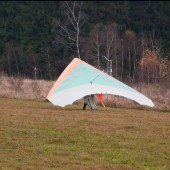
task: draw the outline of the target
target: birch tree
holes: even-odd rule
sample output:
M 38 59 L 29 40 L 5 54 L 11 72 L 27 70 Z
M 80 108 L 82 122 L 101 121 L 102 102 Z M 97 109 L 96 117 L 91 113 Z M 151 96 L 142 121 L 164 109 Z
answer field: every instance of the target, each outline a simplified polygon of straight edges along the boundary
M 80 38 L 81 28 L 84 23 L 85 19 L 84 15 L 82 13 L 82 1 L 79 2 L 75 1 L 67 1 L 63 2 L 64 13 L 62 21 L 60 20 L 54 20 L 55 29 L 59 35 L 66 39 L 67 43 L 63 42 L 64 45 L 72 51 L 77 53 L 78 58 L 82 58 L 80 56 Z M 75 49 L 76 47 L 76 50 Z
M 104 39 L 103 46 L 105 53 L 105 57 L 106 55 L 107 59 L 113 61 L 113 64 L 115 64 L 115 71 L 114 76 L 117 77 L 118 69 L 118 64 L 117 51 L 119 47 L 118 48 L 119 44 L 119 38 L 117 29 L 117 25 L 118 24 L 114 23 L 113 24 L 105 26 L 104 31 L 105 35 Z M 112 67 L 111 69 L 113 69 Z
M 124 46 L 123 39 L 121 39 L 121 80 L 123 80 L 124 66 Z
M 113 24 L 114 38 L 114 53 L 115 67 L 115 77 L 119 76 L 118 75 L 118 55 L 117 54 L 118 50 L 120 47 L 119 48 L 120 42 L 119 43 L 120 39 L 118 33 L 118 27 L 116 23 Z
M 105 26 L 103 31 L 104 31 L 105 34 L 103 43 L 104 55 L 107 59 L 107 66 L 107 72 L 110 72 L 110 70 L 108 70 L 109 69 L 113 69 L 111 68 L 110 67 L 110 63 L 108 61 L 111 61 L 111 53 L 113 52 L 112 50 L 114 43 L 114 33 L 112 27 L 112 25 L 108 25 L 106 26 Z M 110 74 L 112 74 L 111 72 Z
M 102 42 L 103 38 L 102 25 L 96 25 L 92 31 L 91 30 L 90 37 L 90 47 L 89 45 L 90 50 L 90 54 L 89 54 L 92 59 L 93 57 L 96 61 L 97 58 L 97 66 L 100 70 L 101 65 L 100 67 L 101 51 Z

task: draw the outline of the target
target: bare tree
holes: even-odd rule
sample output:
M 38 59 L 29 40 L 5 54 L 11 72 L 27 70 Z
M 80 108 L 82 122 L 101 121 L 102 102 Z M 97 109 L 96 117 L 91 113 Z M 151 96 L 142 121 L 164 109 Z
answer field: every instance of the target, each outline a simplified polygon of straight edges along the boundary
M 136 58 L 136 34 L 134 33 L 132 38 L 133 44 L 133 77 L 132 75 L 133 81 L 135 80 L 136 68 L 136 61 L 137 63 Z
M 124 46 L 123 39 L 121 39 L 121 80 L 123 80 L 124 64 Z
M 46 48 L 47 56 L 47 67 L 49 74 L 50 80 L 52 80 L 51 66 L 50 57 L 49 51 L 49 47 Z
M 161 78 L 165 81 L 166 80 L 168 80 L 169 83 L 170 79 L 170 60 L 168 60 L 168 56 L 167 56 L 163 58 L 161 58 L 160 65 L 160 74 Z
M 116 23 L 113 24 L 114 38 L 114 53 L 115 67 L 115 77 L 119 76 L 118 75 L 118 59 L 117 52 L 120 47 L 119 48 L 120 43 L 120 39 L 118 33 L 118 28 L 116 27 L 118 27 Z
M 5 55 L 7 55 L 8 65 L 8 72 L 11 77 L 11 63 L 10 50 L 11 52 L 10 47 L 10 43 L 6 43 L 5 46 Z
M 115 76 L 117 76 L 118 70 L 118 60 L 117 51 L 119 47 L 119 40 L 117 28 L 117 24 L 115 23 L 113 23 L 113 24 L 105 26 L 104 31 L 105 34 L 103 42 L 103 46 L 105 53 L 105 57 L 106 55 L 107 59 L 113 61 L 113 66 L 115 63 L 115 69 L 114 73 L 115 71 Z M 113 69 L 112 67 L 111 69 Z
M 131 79 L 131 75 L 135 73 L 133 71 L 135 68 L 136 52 L 135 39 L 135 33 L 133 31 L 127 30 L 125 33 L 125 39 L 127 44 L 128 58 L 128 62 L 129 76 L 130 81 Z M 133 54 L 133 59 L 132 57 Z M 133 62 L 133 66 L 132 64 Z
M 90 56 L 92 58 L 97 59 L 97 67 L 100 69 L 101 66 L 100 65 L 101 49 L 102 41 L 103 37 L 102 34 L 103 36 L 102 28 L 103 26 L 99 24 L 97 25 L 96 25 L 92 31 L 91 31 L 89 40 L 90 42 L 90 47 L 89 45 L 90 51 L 89 57 Z
M 114 33 L 111 26 L 107 26 L 106 29 L 106 55 L 109 60 L 110 58 L 111 48 L 113 47 L 114 39 Z
M 160 39 L 156 39 L 155 35 L 155 31 L 153 30 L 149 32 L 149 43 L 150 47 L 157 55 L 159 59 L 160 60 L 163 54 L 162 53 L 162 49 L 161 51 L 162 47 L 161 46 L 162 42 L 161 44 L 161 39 L 159 38 Z
M 157 54 L 152 50 L 148 48 L 146 48 L 142 53 L 142 57 L 140 61 L 139 62 L 139 75 L 141 76 L 141 80 L 144 82 L 151 83 L 156 83 L 158 80 L 160 64 L 160 62 L 159 62 Z
M 105 35 L 103 45 L 104 50 L 105 54 L 104 56 L 106 57 L 108 61 L 111 61 L 112 57 L 111 59 L 111 55 L 113 55 L 112 51 L 113 53 L 114 41 L 114 33 L 112 25 L 108 25 L 104 27 L 104 31 Z M 109 62 L 107 62 L 107 70 L 109 67 Z M 109 74 L 112 74 L 112 70 L 111 73 Z M 110 69 L 112 69 L 111 67 Z M 108 69 L 107 71 L 109 71 Z
M 28 49 L 26 54 L 27 58 L 31 58 L 31 64 L 30 62 L 31 68 L 30 69 L 34 72 L 32 73 L 35 79 L 39 78 L 38 77 L 38 72 L 37 59 L 37 55 L 33 49 L 32 46 L 28 46 Z
M 63 5 L 64 9 L 64 21 L 54 20 L 55 27 L 57 31 L 58 34 L 64 38 L 67 39 L 68 43 L 66 44 L 64 43 L 66 47 L 75 52 L 74 47 L 76 47 L 77 56 L 80 58 L 80 29 L 84 22 L 83 19 L 84 19 L 84 15 L 82 15 L 82 1 L 79 2 L 75 1 L 65 1 Z
M 18 76 L 19 74 L 19 65 L 16 53 L 14 46 L 15 45 L 12 45 L 13 53 L 13 54 L 15 58 L 16 65 L 17 71 Z
M 88 46 L 90 50 L 90 51 L 88 54 L 89 57 L 93 59 L 97 60 L 97 65 L 101 70 L 102 64 L 100 61 L 103 61 L 107 63 L 107 69 L 106 69 L 109 74 L 112 75 L 113 66 L 112 65 L 113 60 L 114 62 L 114 66 L 115 76 L 117 76 L 118 72 L 118 56 L 117 54 L 120 43 L 119 42 L 119 38 L 117 29 L 117 25 L 116 23 L 112 23 L 114 24 L 104 26 L 100 24 L 97 24 L 91 32 L 90 34 L 89 41 L 90 42 Z

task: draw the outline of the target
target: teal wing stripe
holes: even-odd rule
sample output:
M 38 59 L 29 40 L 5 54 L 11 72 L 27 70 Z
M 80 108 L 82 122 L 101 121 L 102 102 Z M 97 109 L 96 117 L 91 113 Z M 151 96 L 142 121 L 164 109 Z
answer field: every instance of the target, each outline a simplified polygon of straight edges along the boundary
M 107 75 L 100 71 L 85 63 L 84 62 L 80 62 L 65 78 L 58 86 L 53 92 L 54 93 L 64 90 L 69 88 L 78 86 L 90 83 L 93 83 L 102 85 L 111 86 L 134 92 L 135 93 L 140 93 L 135 90 L 114 78 Z

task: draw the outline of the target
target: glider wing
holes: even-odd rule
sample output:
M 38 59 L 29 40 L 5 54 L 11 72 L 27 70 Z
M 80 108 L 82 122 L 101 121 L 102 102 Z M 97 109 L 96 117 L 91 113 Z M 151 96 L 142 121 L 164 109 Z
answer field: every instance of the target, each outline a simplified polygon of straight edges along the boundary
M 146 105 L 152 107 L 154 106 L 153 102 L 148 98 L 139 92 L 125 84 L 114 78 L 99 70 L 85 62 L 75 57 L 72 61 L 66 68 L 62 73 L 54 84 L 47 96 L 46 98 L 55 105 L 58 105 L 63 107 L 69 104 L 71 104 L 75 101 L 87 95 L 94 94 L 111 94 L 125 97 L 135 101 L 138 103 L 142 105 Z

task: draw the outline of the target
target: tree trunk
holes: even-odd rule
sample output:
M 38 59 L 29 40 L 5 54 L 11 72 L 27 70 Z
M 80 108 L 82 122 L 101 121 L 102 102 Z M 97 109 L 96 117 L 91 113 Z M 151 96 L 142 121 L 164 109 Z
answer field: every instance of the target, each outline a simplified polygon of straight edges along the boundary
M 115 75 L 116 79 L 117 77 L 117 53 L 116 55 L 117 51 L 117 47 L 116 38 L 116 34 L 115 37 L 115 51 L 114 49 L 115 55 L 114 53 L 115 57 L 115 68 L 116 66 L 115 71 L 116 72 Z
M 134 57 L 133 70 L 133 82 L 135 80 L 136 66 L 136 50 L 135 39 L 134 41 Z
M 77 23 L 77 34 L 76 39 L 77 51 L 78 57 L 81 58 L 80 56 L 79 43 L 79 27 Z
M 122 43 L 122 52 L 121 57 L 122 61 L 121 64 L 122 62 L 121 66 L 122 64 L 121 71 L 121 80 L 123 80 L 123 76 L 124 66 L 124 53 L 123 40 Z
M 8 58 L 8 66 L 9 76 L 11 76 L 11 72 L 10 61 L 9 52 L 7 56 Z
M 16 54 L 14 48 L 14 46 L 12 46 L 13 52 L 15 59 L 17 71 L 18 76 L 19 74 L 19 67 Z
M 49 48 L 47 46 L 47 53 L 48 63 L 48 67 L 50 80 L 52 80 L 51 70 L 51 66 L 49 52 Z
M 128 50 L 129 56 L 129 78 L 131 82 L 131 58 L 130 54 L 131 56 L 130 45 L 130 39 L 129 42 Z

